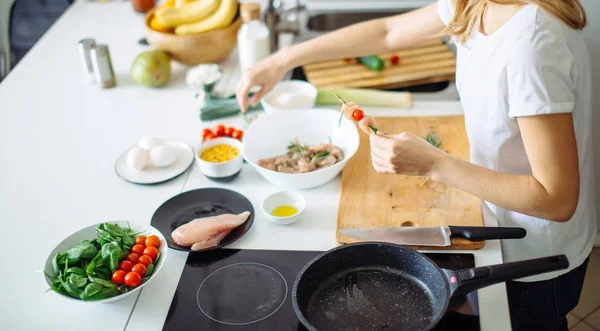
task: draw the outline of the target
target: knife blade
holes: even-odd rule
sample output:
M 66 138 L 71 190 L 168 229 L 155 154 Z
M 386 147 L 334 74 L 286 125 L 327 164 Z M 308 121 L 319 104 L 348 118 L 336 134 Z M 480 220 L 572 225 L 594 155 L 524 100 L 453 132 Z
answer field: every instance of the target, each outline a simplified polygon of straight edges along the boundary
M 485 227 L 481 226 L 477 227 L 465 226 L 420 226 L 416 227 L 382 227 L 374 228 L 342 229 L 340 233 L 353 238 L 366 241 L 379 241 L 406 245 L 425 246 L 435 246 L 446 247 L 451 245 L 451 238 L 459 237 L 473 241 L 478 241 L 498 239 L 519 239 L 526 236 L 526 230 L 518 227 Z

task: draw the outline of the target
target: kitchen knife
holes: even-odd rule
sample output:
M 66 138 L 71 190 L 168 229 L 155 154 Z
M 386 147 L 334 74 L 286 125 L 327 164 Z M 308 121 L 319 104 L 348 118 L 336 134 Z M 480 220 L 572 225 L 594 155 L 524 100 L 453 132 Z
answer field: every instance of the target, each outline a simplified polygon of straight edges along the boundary
M 471 241 L 478 241 L 498 239 L 519 239 L 525 237 L 527 231 L 523 228 L 515 227 L 449 226 L 445 226 L 423 227 L 420 226 L 416 227 L 386 227 L 355 229 L 343 229 L 339 231 L 345 235 L 356 239 L 368 241 L 379 241 L 406 245 L 427 246 L 450 246 L 452 237 L 457 237 L 464 238 Z

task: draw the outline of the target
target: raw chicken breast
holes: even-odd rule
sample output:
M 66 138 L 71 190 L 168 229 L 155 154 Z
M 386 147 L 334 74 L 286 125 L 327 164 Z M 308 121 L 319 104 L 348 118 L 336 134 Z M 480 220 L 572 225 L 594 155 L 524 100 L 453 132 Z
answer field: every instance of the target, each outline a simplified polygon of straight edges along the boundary
M 245 222 L 251 214 L 247 211 L 238 215 L 232 214 L 225 214 L 212 217 L 208 217 L 195 219 L 185 224 L 180 226 L 172 232 L 172 239 L 179 245 L 189 247 L 190 245 L 192 251 L 201 250 L 214 247 L 233 230 Z

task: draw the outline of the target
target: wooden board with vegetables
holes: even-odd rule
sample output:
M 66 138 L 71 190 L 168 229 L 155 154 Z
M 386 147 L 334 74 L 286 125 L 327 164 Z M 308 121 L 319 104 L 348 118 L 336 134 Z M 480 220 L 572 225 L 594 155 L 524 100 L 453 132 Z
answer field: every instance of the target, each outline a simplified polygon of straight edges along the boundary
M 356 59 L 344 59 L 315 63 L 302 66 L 308 81 L 320 89 L 352 87 L 384 89 L 389 89 L 445 81 L 454 81 L 456 62 L 455 55 L 442 40 L 432 40 L 416 47 L 402 50 L 394 53 L 361 57 Z
M 338 230 L 343 229 L 400 226 L 429 226 L 450 225 L 483 226 L 483 219 L 480 199 L 456 188 L 419 176 L 384 175 L 376 173 L 371 164 L 369 137 L 365 134 L 361 134 L 360 147 L 356 154 L 348 163 L 342 172 L 342 184 L 337 225 Z M 377 128 L 387 133 L 412 132 L 424 138 L 429 137 L 428 141 L 443 150 L 469 161 L 469 147 L 463 116 L 433 117 L 376 118 Z M 472 242 L 458 238 L 453 238 L 451 247 L 414 247 L 420 249 L 478 249 L 484 246 L 484 242 Z M 337 231 L 336 240 L 341 243 L 350 243 L 358 241 L 343 235 Z

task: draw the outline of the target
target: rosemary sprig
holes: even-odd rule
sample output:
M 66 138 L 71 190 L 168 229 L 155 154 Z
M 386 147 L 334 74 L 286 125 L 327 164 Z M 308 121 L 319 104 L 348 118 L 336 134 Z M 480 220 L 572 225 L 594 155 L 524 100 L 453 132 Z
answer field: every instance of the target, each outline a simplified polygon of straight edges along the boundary
M 329 155 L 329 152 L 325 150 L 326 151 L 323 151 L 319 152 L 312 156 L 311 161 L 312 163 L 316 165 L 316 162 L 325 158 Z
M 324 158 L 328 156 L 330 152 L 325 150 L 315 154 L 312 158 L 311 160 L 315 160 Z
M 441 142 L 438 137 L 437 133 L 431 128 L 429 133 L 426 137 L 425 140 L 429 143 L 436 148 L 440 148 Z M 424 181 L 423 181 L 419 187 L 421 188 L 422 187 L 429 181 L 429 177 L 425 177 Z
M 298 153 L 304 150 L 304 147 L 299 144 L 297 140 L 297 139 L 291 142 L 290 143 L 287 148 L 290 149 L 295 147 Z

